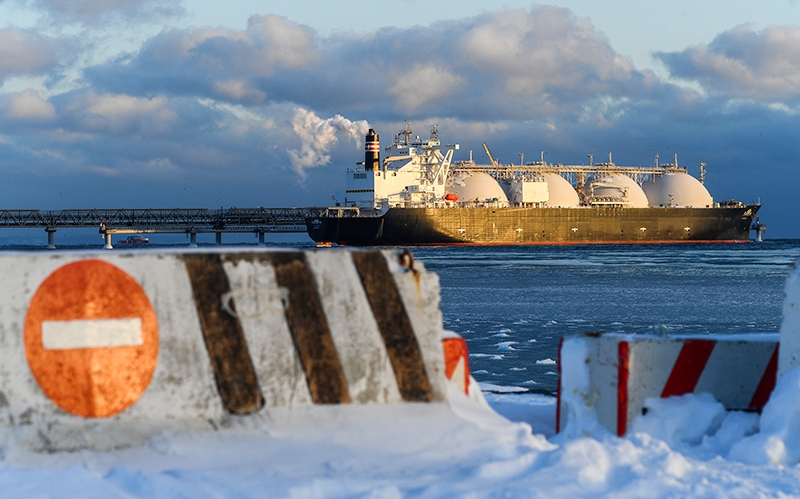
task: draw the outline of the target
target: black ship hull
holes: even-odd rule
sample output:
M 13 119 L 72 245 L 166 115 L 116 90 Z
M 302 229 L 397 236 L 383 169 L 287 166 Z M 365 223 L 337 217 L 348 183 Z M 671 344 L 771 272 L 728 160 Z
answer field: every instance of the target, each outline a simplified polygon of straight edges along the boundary
M 760 205 L 741 205 L 707 208 L 632 208 L 610 207 L 548 208 L 391 208 L 381 216 L 335 216 L 342 212 L 305 219 L 309 235 L 315 242 L 357 246 L 394 245 L 502 245 L 525 244 L 615 244 L 695 242 L 748 242 L 751 225 Z

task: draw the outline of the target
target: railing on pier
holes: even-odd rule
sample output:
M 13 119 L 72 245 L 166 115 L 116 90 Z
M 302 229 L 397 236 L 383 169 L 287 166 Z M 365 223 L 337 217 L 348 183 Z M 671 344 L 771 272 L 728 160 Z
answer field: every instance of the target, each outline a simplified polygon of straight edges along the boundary
M 260 227 L 269 232 L 297 232 L 305 230 L 304 218 L 319 215 L 325 208 L 312 207 L 298 208 L 259 208 L 234 208 L 214 210 L 201 208 L 193 209 L 182 208 L 164 209 L 69 209 L 56 211 L 36 210 L 0 210 L 0 228 L 42 228 L 47 229 L 91 227 L 101 228 L 101 224 L 109 231 L 138 229 L 149 232 L 188 232 L 193 230 L 200 232 L 254 232 Z

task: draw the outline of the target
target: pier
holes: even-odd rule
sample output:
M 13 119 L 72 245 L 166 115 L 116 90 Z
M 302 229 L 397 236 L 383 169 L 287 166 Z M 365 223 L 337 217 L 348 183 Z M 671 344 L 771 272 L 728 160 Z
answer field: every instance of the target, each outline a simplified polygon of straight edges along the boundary
M 105 248 L 112 249 L 111 236 L 115 234 L 184 233 L 190 235 L 190 246 L 197 246 L 196 237 L 198 233 L 215 233 L 217 245 L 222 245 L 222 233 L 253 233 L 258 236 L 259 244 L 264 245 L 264 233 L 306 232 L 305 218 L 318 215 L 326 209 L 321 207 L 281 208 L 221 208 L 217 210 L 201 208 L 143 209 L 91 209 L 43 210 L 0 210 L 0 228 L 43 228 L 47 235 L 48 248 L 55 249 L 55 234 L 58 229 L 79 228 L 97 228 L 105 239 Z

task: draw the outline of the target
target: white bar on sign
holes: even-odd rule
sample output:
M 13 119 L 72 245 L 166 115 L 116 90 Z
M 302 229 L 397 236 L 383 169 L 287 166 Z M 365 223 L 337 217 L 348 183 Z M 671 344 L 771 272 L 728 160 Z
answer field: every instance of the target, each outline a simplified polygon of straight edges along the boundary
M 138 346 L 143 344 L 141 318 L 124 318 L 120 319 L 97 319 L 62 321 L 42 321 L 42 336 L 44 350 L 112 347 L 125 346 Z

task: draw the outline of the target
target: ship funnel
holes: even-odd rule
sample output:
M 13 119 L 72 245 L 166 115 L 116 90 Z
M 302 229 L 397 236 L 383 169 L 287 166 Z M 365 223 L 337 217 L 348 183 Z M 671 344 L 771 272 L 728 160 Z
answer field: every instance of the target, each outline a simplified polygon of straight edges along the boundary
M 380 169 L 380 150 L 379 135 L 372 129 L 369 130 L 365 138 L 365 157 L 364 166 L 366 171 L 376 171 Z

